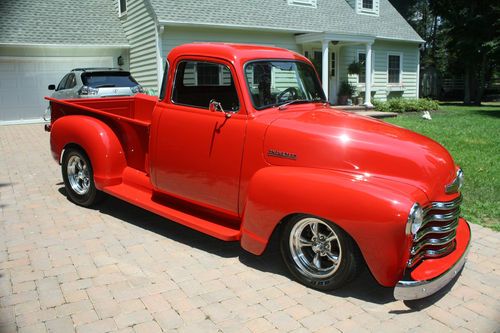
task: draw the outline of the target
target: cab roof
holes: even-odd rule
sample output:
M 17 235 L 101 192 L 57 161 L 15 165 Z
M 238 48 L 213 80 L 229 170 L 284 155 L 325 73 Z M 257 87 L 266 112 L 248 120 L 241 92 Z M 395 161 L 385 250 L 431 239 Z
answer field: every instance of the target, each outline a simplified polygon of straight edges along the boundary
M 239 62 L 244 63 L 251 60 L 264 59 L 278 59 L 299 60 L 309 62 L 305 57 L 295 52 L 281 48 L 258 45 L 227 43 L 204 43 L 193 43 L 181 45 L 172 49 L 168 56 L 169 61 L 172 62 L 179 57 L 184 56 L 208 56 L 222 59 L 231 62 Z

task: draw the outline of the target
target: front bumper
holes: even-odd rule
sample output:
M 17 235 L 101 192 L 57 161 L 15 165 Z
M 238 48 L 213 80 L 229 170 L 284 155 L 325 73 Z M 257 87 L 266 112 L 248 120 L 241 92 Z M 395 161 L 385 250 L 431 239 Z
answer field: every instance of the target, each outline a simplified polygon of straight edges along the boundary
M 469 225 L 465 219 L 460 218 L 459 225 L 457 229 L 457 245 L 455 251 L 442 258 L 429 260 L 419 265 L 411 272 L 409 280 L 402 280 L 398 282 L 394 290 L 394 297 L 398 300 L 412 300 L 424 298 L 435 293 L 447 285 L 461 270 L 465 264 L 470 245 L 471 234 Z M 442 270 L 445 264 L 447 269 Z M 436 272 L 440 272 L 439 275 L 435 276 Z

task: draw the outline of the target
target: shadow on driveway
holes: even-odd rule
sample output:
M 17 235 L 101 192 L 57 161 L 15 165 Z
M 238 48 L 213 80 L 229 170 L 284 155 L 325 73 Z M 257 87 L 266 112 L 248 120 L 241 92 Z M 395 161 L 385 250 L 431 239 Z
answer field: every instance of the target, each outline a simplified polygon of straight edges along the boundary
M 241 263 L 257 270 L 281 275 L 293 280 L 281 258 L 278 239 L 279 231 L 274 233 L 266 250 L 261 256 L 256 256 L 243 250 L 238 242 L 230 242 L 222 241 L 159 216 L 148 211 L 106 194 L 103 202 L 92 208 L 100 212 L 141 228 L 147 230 L 197 249 L 211 253 L 224 258 L 233 258 L 238 257 Z M 323 293 L 345 298 L 350 297 L 377 304 L 385 304 L 394 301 L 393 289 L 380 286 L 373 277 L 366 267 L 356 279 L 340 289 Z M 58 192 L 66 196 L 65 188 L 61 187 Z

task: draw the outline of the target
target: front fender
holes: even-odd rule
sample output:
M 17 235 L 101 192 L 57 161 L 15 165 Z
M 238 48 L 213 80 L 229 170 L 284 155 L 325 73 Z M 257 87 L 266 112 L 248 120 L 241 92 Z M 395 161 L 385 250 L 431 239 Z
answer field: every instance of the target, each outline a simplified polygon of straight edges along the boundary
M 63 149 L 69 145 L 76 145 L 81 147 L 89 157 L 93 167 L 95 184 L 98 189 L 111 185 L 115 185 L 121 183 L 123 170 L 126 166 L 126 159 L 120 142 L 110 127 L 100 120 L 92 117 L 79 115 L 63 116 L 58 119 L 52 124 L 50 138 L 52 154 L 56 160 L 60 161 Z
M 328 170 L 297 167 L 267 167 L 258 171 L 252 178 L 249 186 L 245 209 L 243 215 L 241 244 L 247 251 L 260 255 L 265 249 L 272 233 L 278 223 L 285 217 L 298 213 L 310 214 L 330 220 L 346 231 L 357 243 L 370 270 L 379 283 L 386 286 L 394 286 L 403 273 L 409 255 L 410 239 L 404 232 L 409 211 L 415 201 L 426 202 L 425 193 L 412 186 L 374 177 L 368 175 L 352 174 Z

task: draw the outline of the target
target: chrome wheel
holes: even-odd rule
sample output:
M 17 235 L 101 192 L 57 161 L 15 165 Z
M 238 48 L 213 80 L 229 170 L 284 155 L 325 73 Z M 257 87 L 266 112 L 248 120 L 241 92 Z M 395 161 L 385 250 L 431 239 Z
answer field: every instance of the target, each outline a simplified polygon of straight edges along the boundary
M 67 166 L 67 174 L 68 180 L 72 190 L 79 195 L 83 195 L 87 194 L 90 188 L 90 174 L 88 166 L 85 160 L 81 156 L 77 155 L 71 155 L 68 161 Z
M 329 224 L 320 219 L 312 217 L 308 217 L 300 220 L 294 225 L 290 233 L 289 242 L 290 252 L 295 263 L 300 272 L 307 277 L 323 279 L 332 276 L 337 270 L 342 260 L 342 251 L 338 236 Z

